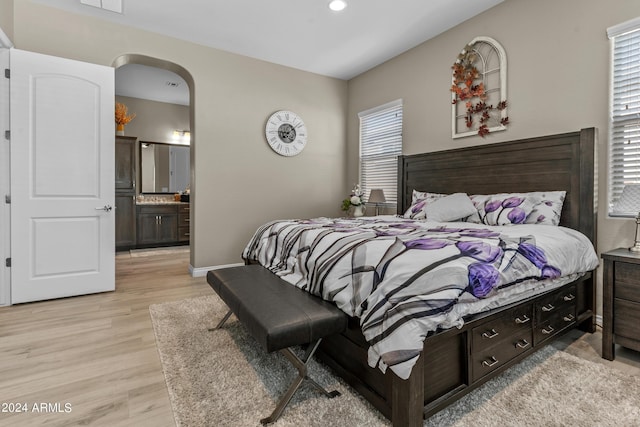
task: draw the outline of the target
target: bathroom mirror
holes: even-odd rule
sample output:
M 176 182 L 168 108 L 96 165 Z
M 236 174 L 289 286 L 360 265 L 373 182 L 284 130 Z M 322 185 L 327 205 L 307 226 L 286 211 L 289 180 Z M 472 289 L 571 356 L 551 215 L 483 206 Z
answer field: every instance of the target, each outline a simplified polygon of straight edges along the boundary
M 140 155 L 141 193 L 171 193 L 182 192 L 188 188 L 190 184 L 190 146 L 144 141 L 140 141 Z

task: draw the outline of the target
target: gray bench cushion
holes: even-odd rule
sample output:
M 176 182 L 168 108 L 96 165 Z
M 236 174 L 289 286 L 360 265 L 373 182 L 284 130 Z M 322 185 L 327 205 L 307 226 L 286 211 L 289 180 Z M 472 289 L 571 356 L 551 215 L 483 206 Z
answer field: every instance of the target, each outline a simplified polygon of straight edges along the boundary
M 266 351 L 271 352 L 297 345 L 311 343 L 321 338 L 344 331 L 347 325 L 347 315 L 332 304 L 293 286 L 260 265 L 248 265 L 208 271 L 207 281 L 234 314 Z

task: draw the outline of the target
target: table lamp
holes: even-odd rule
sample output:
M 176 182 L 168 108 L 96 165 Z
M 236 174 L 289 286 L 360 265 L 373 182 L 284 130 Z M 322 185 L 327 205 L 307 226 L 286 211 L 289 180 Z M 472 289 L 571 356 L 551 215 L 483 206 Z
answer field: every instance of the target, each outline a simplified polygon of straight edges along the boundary
M 378 210 L 380 202 L 381 203 L 385 203 L 386 201 L 384 193 L 382 189 L 371 189 L 370 194 L 368 199 L 368 203 L 371 203 L 375 205 L 376 209 L 376 217 L 378 214 Z M 639 246 L 640 248 L 640 243 Z
M 636 227 L 634 241 L 634 245 L 628 249 L 630 251 L 640 253 L 640 237 L 639 233 L 640 229 L 640 184 L 629 184 L 625 185 L 621 194 L 617 201 L 614 204 L 612 210 L 612 216 L 626 216 L 635 215 Z

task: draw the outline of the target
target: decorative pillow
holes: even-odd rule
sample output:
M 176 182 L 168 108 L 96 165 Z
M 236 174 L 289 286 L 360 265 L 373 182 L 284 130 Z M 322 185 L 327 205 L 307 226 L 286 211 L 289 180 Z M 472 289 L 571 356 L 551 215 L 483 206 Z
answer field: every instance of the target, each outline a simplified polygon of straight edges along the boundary
M 447 194 L 434 193 L 424 192 L 418 191 L 414 189 L 412 192 L 412 205 L 422 200 L 427 200 L 429 203 L 433 201 L 443 197 L 447 195 Z
M 412 201 L 411 205 L 404 214 L 404 218 L 417 219 L 425 219 L 426 215 L 424 210 L 427 205 L 442 197 L 446 196 L 445 194 L 431 193 L 417 191 L 413 189 L 412 197 Z
M 533 210 L 534 206 L 541 202 L 541 198 L 533 193 L 501 193 L 503 194 L 485 195 L 474 195 L 470 197 L 477 210 L 477 215 L 467 218 L 467 222 L 477 222 L 489 225 L 498 225 L 523 224 Z
M 425 219 L 426 215 L 424 211 L 425 205 L 426 207 L 427 201 L 425 200 L 420 200 L 409 207 L 403 216 L 404 218 L 415 219 Z
M 542 199 L 539 203 L 535 204 L 532 211 L 528 216 L 525 221 L 526 224 L 541 224 L 558 226 L 560 222 L 561 212 L 566 195 L 566 191 L 550 191 L 548 192 L 542 192 L 532 193 L 537 195 Z
M 427 220 L 439 222 L 446 222 L 458 220 L 465 218 L 477 212 L 476 208 L 466 193 L 455 193 L 437 199 L 425 206 L 424 210 Z
M 474 195 L 469 196 L 479 212 L 465 219 L 466 222 L 481 223 L 486 223 L 480 218 L 485 218 L 486 212 L 483 207 L 491 200 L 506 199 L 511 197 L 516 198 L 524 198 L 528 203 L 524 206 L 533 205 L 532 209 L 527 215 L 523 223 L 528 224 L 558 225 L 560 221 L 560 216 L 564 200 L 566 195 L 566 191 L 550 191 L 546 192 L 508 193 L 489 195 Z M 489 209 L 496 208 L 493 204 Z M 494 216 L 490 214 L 489 221 Z

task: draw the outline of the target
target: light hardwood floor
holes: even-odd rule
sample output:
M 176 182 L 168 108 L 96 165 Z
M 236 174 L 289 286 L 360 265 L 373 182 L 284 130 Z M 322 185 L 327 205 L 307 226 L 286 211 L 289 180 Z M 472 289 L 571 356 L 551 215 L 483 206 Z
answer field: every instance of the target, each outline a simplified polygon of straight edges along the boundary
M 132 257 L 127 254 L 116 256 L 116 292 L 111 292 L 0 308 L 0 404 L 27 403 L 29 413 L 9 413 L 0 411 L 0 426 L 81 425 L 120 426 L 174 426 L 173 416 L 158 354 L 148 305 L 204 295 L 211 295 L 212 291 L 204 278 L 192 278 L 188 273 L 188 253 Z M 65 403 L 71 404 L 71 412 L 39 413 L 33 411 L 33 405 L 43 403 L 59 403 L 63 412 Z
M 204 278 L 193 278 L 188 275 L 188 254 L 172 254 L 137 257 L 118 255 L 116 259 L 116 292 L 106 293 L 0 308 L 0 404 L 27 403 L 29 413 L 14 413 L 0 412 L 0 426 L 83 425 L 102 426 L 174 426 L 174 420 L 156 345 L 148 308 L 152 304 L 212 294 Z M 617 347 L 615 362 L 610 362 L 600 358 L 601 333 L 583 334 L 576 331 L 566 335 L 554 345 L 580 357 L 617 368 L 640 376 L 640 353 Z M 67 403 L 72 406 L 69 412 L 33 412 L 33 404 L 54 404 L 59 403 L 62 411 Z

